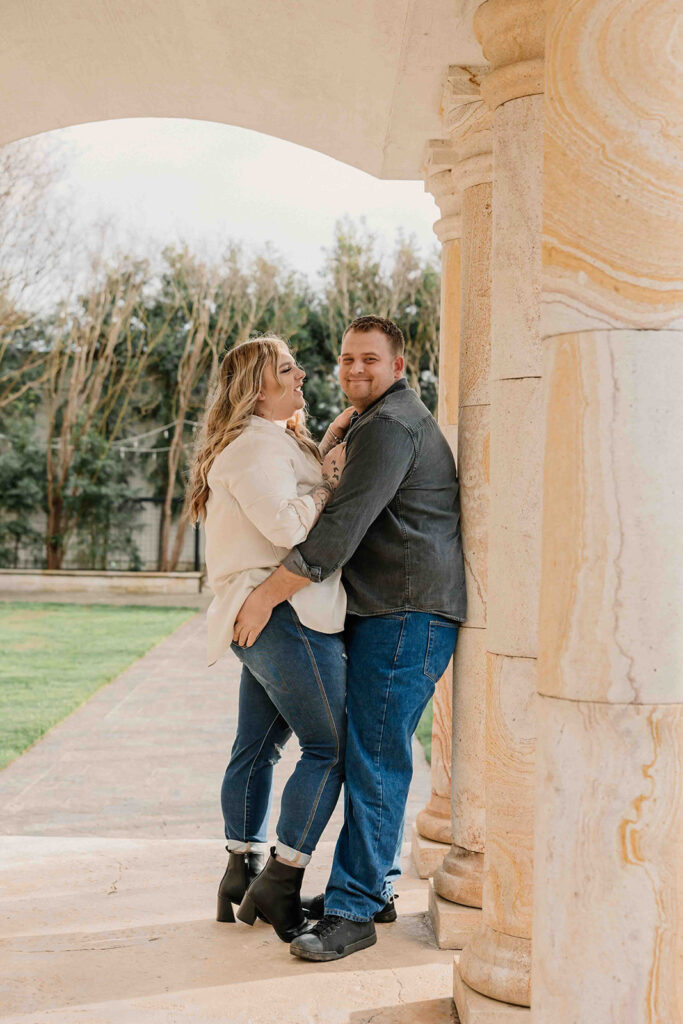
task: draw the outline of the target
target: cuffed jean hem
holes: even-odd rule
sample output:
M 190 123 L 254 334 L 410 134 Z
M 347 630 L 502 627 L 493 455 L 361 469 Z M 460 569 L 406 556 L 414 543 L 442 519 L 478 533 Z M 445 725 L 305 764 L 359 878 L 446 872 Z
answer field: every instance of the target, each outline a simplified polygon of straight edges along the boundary
M 289 847 L 278 840 L 275 847 L 276 856 L 299 868 L 305 868 L 310 862 L 311 858 L 311 854 L 306 854 Z
M 242 853 L 254 852 L 257 853 L 265 853 L 268 849 L 267 843 L 262 842 L 234 840 L 227 839 L 226 844 L 226 848 L 229 852 Z
M 325 902 L 324 909 L 325 916 L 335 916 L 359 923 L 363 923 L 372 920 L 374 915 L 366 916 L 361 916 L 347 911 L 335 909 Z

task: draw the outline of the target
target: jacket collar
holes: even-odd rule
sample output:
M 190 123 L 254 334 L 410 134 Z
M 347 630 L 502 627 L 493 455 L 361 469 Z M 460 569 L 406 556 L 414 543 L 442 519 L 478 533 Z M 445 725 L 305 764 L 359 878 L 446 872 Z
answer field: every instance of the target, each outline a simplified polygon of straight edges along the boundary
M 367 415 L 375 406 L 389 395 L 398 391 L 407 390 L 409 386 L 406 378 L 402 377 L 393 384 L 380 396 L 371 403 L 362 413 L 354 412 L 349 423 L 349 427 L 355 424 L 361 418 Z

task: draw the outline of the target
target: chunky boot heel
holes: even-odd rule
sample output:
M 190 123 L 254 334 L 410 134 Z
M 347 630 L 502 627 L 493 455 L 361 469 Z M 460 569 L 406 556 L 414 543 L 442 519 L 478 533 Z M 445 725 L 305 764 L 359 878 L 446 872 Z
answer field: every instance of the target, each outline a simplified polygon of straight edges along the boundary
M 302 908 L 300 894 L 304 870 L 276 859 L 274 847 L 270 857 L 264 869 L 250 886 L 237 914 L 238 919 L 253 924 L 252 912 L 255 918 L 257 912 L 272 925 L 279 938 L 288 944 L 310 926 Z M 252 904 L 254 909 L 245 905 Z
M 217 900 L 217 910 L 216 921 L 223 923 L 235 923 L 235 918 L 231 901 L 227 897 L 221 896 L 219 893 Z
M 239 907 L 236 915 L 238 920 L 250 926 L 254 925 L 257 915 L 257 906 L 247 893 Z
M 254 851 L 247 852 L 229 852 L 228 865 L 219 885 L 217 903 L 217 921 L 223 923 L 234 923 L 235 919 L 231 904 L 239 905 L 242 901 L 249 885 L 258 875 L 263 867 L 264 858 L 262 853 Z

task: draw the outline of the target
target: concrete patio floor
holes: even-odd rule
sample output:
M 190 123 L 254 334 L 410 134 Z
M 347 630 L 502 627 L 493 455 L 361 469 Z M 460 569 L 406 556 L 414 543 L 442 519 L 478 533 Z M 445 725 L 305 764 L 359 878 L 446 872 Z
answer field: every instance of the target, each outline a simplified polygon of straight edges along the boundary
M 413 872 L 406 843 L 397 923 L 378 928 L 379 941 L 373 948 L 333 964 L 315 965 L 295 959 L 268 926 L 220 925 L 214 920 L 216 886 L 225 864 L 218 800 L 220 783 L 235 726 L 239 664 L 230 656 L 209 671 L 204 658 L 204 616 L 200 613 L 75 712 L 0 775 L 0 1020 L 13 1024 L 194 1024 L 213 1021 L 234 1024 L 449 1024 L 455 1019 L 451 997 L 453 953 L 437 950 L 426 915 L 427 885 Z M 306 873 L 305 892 L 314 893 L 324 886 L 341 820 L 341 802 Z M 418 745 L 408 813 L 409 823 L 429 797 L 429 770 Z M 278 766 L 274 824 L 281 788 L 298 754 L 293 741 Z

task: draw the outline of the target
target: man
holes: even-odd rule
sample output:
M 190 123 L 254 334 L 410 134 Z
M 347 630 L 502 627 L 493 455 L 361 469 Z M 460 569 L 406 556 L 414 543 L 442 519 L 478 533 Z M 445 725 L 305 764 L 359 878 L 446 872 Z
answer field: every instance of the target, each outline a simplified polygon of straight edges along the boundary
M 404 379 L 404 339 L 396 323 L 366 315 L 353 321 L 344 334 L 339 362 L 341 387 L 355 409 L 346 436 L 346 464 L 338 488 L 310 535 L 245 602 L 234 631 L 237 642 L 252 643 L 276 605 L 310 582 L 320 582 L 341 566 L 348 599 L 346 630 L 348 661 L 346 784 L 346 814 L 324 900 L 324 918 L 291 944 L 291 952 L 304 959 L 324 961 L 340 958 L 376 942 L 374 916 L 386 919 L 393 897 L 391 878 L 398 874 L 394 865 L 412 773 L 412 737 L 422 713 L 454 651 L 459 623 L 465 619 L 466 605 L 457 473 L 452 453 L 433 417 Z

